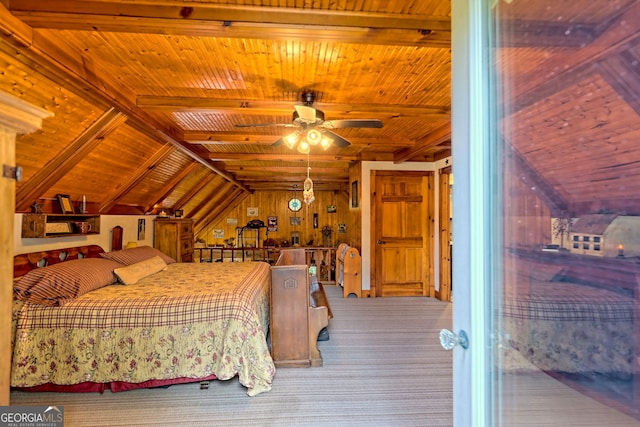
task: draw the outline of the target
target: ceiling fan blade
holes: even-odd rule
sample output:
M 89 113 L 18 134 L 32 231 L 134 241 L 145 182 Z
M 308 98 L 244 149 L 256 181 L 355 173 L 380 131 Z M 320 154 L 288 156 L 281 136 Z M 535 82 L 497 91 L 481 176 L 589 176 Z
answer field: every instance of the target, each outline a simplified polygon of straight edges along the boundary
M 310 106 L 304 105 L 294 105 L 294 107 L 300 119 L 304 121 L 311 122 L 315 122 L 316 120 L 316 109 Z
M 350 142 L 339 135 L 335 133 L 330 131 L 326 131 L 325 133 L 330 134 L 330 136 L 333 141 L 333 145 L 334 145 L 341 148 L 350 146 L 351 144 Z
M 375 119 L 347 119 L 343 120 L 332 120 L 323 122 L 322 126 L 329 129 L 334 128 L 382 128 L 383 126 L 382 121 Z
M 263 123 L 261 124 L 237 124 L 234 126 L 240 128 L 253 127 L 296 127 L 296 125 L 294 124 L 271 123 Z
M 285 138 L 284 136 L 280 138 L 270 145 L 273 146 L 279 146 L 284 144 L 284 138 Z

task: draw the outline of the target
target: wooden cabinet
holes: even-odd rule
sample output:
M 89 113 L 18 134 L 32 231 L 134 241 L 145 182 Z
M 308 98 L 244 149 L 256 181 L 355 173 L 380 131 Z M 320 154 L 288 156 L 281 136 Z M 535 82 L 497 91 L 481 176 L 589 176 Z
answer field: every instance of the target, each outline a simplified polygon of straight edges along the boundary
M 100 214 L 24 214 L 22 218 L 22 238 L 42 238 L 100 234 Z M 85 233 L 80 232 L 80 223 L 87 223 Z
M 156 219 L 154 222 L 154 247 L 161 251 L 178 262 L 193 262 L 194 243 L 193 226 L 193 221 L 190 219 Z

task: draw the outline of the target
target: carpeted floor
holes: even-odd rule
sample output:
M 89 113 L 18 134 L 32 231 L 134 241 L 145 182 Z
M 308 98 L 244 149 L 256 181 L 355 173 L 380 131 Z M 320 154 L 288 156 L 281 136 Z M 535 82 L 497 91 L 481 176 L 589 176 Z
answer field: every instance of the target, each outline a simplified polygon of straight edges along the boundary
M 334 315 L 329 327 L 330 340 L 319 343 L 324 362 L 324 367 L 278 369 L 272 391 L 250 398 L 237 380 L 211 382 L 208 390 L 200 390 L 199 384 L 176 385 L 166 389 L 144 390 L 100 394 L 11 393 L 11 405 L 64 405 L 66 426 L 277 426 L 451 426 L 453 422 L 452 409 L 452 353 L 440 348 L 438 334 L 441 328 L 451 328 L 451 304 L 427 298 L 380 298 L 372 299 L 342 298 L 341 288 L 327 285 L 326 290 Z

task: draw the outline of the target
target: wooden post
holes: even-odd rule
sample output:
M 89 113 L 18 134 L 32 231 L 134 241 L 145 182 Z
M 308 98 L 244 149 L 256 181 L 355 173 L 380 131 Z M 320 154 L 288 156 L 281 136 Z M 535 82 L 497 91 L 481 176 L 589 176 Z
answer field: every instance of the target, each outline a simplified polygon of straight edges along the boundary
M 53 114 L 31 105 L 10 95 L 0 92 L 0 172 L 0 206 L 4 207 L 0 211 L 0 406 L 8 406 L 10 401 L 11 335 L 12 292 L 14 244 L 13 238 L 14 232 L 15 201 L 16 181 L 11 175 L 15 165 L 15 139 L 17 133 L 28 133 L 36 131 L 41 127 L 43 119 Z

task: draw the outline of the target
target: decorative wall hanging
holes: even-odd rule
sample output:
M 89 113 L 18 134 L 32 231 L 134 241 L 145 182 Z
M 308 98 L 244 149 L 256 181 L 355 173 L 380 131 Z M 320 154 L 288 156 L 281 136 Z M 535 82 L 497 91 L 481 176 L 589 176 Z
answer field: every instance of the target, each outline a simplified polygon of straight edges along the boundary
M 337 207 L 334 205 L 328 205 L 327 208 L 327 212 L 330 213 L 336 213 L 337 211 Z
M 247 216 L 249 217 L 258 216 L 258 208 L 256 207 L 248 207 L 247 210 Z
M 308 206 L 315 200 L 313 188 L 313 182 L 310 177 L 310 166 L 309 155 L 307 155 L 308 160 L 307 177 L 304 182 L 303 191 L 303 199 Z
M 269 232 L 274 232 L 278 230 L 278 217 L 276 216 L 267 216 L 267 228 Z

